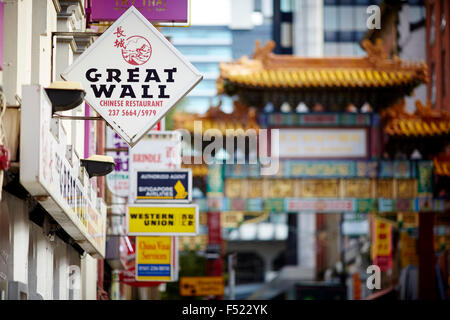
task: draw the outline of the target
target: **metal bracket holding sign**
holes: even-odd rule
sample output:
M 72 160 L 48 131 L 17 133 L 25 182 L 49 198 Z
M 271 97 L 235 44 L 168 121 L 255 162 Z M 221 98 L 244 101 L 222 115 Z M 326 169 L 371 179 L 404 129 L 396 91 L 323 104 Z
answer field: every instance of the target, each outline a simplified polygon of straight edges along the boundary
M 136 198 L 130 200 L 137 203 L 190 203 L 192 200 L 192 173 L 191 169 L 176 169 L 174 170 L 169 170 L 135 171 L 133 174 L 135 177 L 134 181 L 136 182 L 133 187 L 136 193 Z
M 178 271 L 179 267 L 178 262 L 178 244 L 177 237 L 163 236 L 158 236 L 156 237 L 150 236 L 144 237 L 136 237 L 136 249 L 135 268 L 136 272 L 135 277 L 136 281 L 152 281 L 169 282 L 178 280 Z
M 79 57 L 61 76 L 64 80 L 81 82 L 86 92 L 85 101 L 132 147 L 177 103 L 202 80 L 203 76 L 197 70 L 133 5 Z
M 135 236 L 172 236 L 197 235 L 199 232 L 199 213 L 198 206 L 194 204 L 178 205 L 157 204 L 151 205 L 137 204 L 127 205 L 127 221 L 128 235 Z

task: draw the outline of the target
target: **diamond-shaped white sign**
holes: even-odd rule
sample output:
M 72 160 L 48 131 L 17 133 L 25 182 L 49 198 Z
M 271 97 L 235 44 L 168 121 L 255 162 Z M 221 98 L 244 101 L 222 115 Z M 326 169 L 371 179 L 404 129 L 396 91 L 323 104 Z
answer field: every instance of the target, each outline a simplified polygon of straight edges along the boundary
M 176 48 L 134 7 L 130 7 L 127 11 L 80 56 L 61 76 L 68 81 L 80 81 L 87 93 L 85 99 L 130 146 L 134 146 L 168 111 L 202 80 L 202 76 L 190 62 L 186 60 Z

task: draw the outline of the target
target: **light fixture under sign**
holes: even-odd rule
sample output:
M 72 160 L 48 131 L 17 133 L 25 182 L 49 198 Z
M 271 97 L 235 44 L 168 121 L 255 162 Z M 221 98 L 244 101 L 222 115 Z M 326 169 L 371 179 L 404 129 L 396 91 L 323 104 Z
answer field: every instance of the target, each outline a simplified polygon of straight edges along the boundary
M 52 109 L 53 113 L 58 112 L 70 110 L 75 108 L 80 105 L 83 101 L 86 94 L 80 82 L 54 81 L 49 87 L 45 88 L 45 90 L 52 104 Z
M 108 174 L 114 170 L 115 164 L 113 158 L 109 156 L 99 155 L 94 155 L 86 159 L 81 159 L 81 166 L 85 167 L 88 174 L 89 178 L 96 176 L 104 176 Z

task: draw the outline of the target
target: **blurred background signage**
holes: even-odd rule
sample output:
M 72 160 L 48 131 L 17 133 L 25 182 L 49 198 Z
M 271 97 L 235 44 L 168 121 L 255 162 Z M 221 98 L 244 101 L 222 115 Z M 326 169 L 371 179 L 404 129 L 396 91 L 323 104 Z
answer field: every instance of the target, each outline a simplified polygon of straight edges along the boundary
M 192 176 L 191 169 L 180 169 L 169 171 L 165 170 L 145 171 L 137 171 L 137 185 L 135 186 L 137 195 L 136 202 L 182 202 L 186 203 L 192 201 Z
M 107 186 L 112 194 L 119 197 L 127 197 L 129 193 L 129 171 L 130 165 L 129 146 L 114 130 L 107 126 L 106 129 L 106 145 L 107 155 L 113 157 L 115 164 L 114 171 L 106 176 Z M 151 129 L 151 132 L 158 131 L 165 131 L 165 122 L 163 118 L 157 125 Z
M 326 128 L 297 128 L 293 129 L 280 129 L 279 134 L 279 149 L 281 158 L 345 158 L 366 158 L 368 154 L 367 131 L 365 128 L 332 129 Z
M 161 237 L 136 237 L 136 281 L 176 281 L 178 277 L 177 258 L 178 251 L 177 244 L 177 237 L 172 237 L 165 236 Z
M 160 132 L 153 132 L 149 134 L 144 138 L 134 147 L 130 151 L 130 186 L 137 186 L 137 172 L 140 171 L 165 170 L 180 169 L 181 165 L 181 136 L 179 132 L 171 131 L 162 131 Z M 136 198 L 136 188 L 129 188 L 129 200 L 133 202 Z
M 180 277 L 180 296 L 204 296 L 213 295 L 220 296 L 224 294 L 224 278 L 219 276 L 210 276 L 206 277 Z
M 113 21 L 120 17 L 129 7 L 133 6 L 141 12 L 145 18 L 153 22 L 178 22 L 184 23 L 188 22 L 189 12 L 189 0 L 89 0 L 87 8 L 90 12 L 90 21 Z

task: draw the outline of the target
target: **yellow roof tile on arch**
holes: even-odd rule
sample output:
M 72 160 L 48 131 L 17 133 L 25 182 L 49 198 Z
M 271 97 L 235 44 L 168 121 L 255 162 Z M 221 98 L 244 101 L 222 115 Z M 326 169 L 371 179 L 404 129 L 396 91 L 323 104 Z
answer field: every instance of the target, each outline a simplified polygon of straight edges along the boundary
M 313 58 L 274 54 L 275 42 L 269 41 L 264 47 L 258 40 L 252 58 L 246 56 L 231 62 L 220 62 L 220 77 L 218 82 L 219 86 L 225 81 L 232 83 L 239 87 L 247 87 L 263 89 L 274 89 L 343 88 L 394 88 L 404 86 L 416 86 L 421 83 L 427 82 L 427 67 L 425 62 L 407 62 L 396 57 L 390 58 L 384 53 L 382 43 L 372 44 L 364 40 L 363 44 L 368 56 L 360 57 L 333 57 Z
M 412 73 L 407 71 L 382 71 L 367 69 L 353 69 L 349 70 L 341 69 L 329 69 L 313 70 L 315 69 L 299 70 L 272 69 L 270 70 L 259 70 L 252 73 L 241 74 L 235 73 L 223 78 L 233 83 L 244 86 L 264 88 L 292 88 L 331 87 L 394 87 L 406 85 L 414 80 Z

